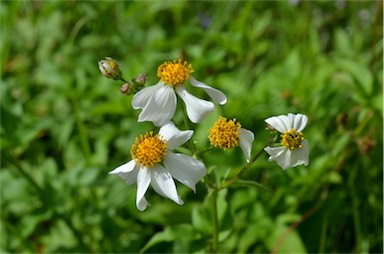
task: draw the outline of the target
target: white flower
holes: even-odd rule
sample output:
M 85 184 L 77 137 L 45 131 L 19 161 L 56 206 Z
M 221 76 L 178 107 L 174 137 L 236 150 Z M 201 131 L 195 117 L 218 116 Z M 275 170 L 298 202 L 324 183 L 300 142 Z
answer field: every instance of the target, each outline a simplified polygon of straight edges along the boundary
M 269 125 L 282 134 L 281 146 L 275 147 L 265 147 L 264 149 L 270 156 L 268 161 L 276 161 L 281 168 L 284 169 L 301 165 L 307 166 L 309 162 L 309 144 L 307 140 L 303 137 L 302 131 L 306 126 L 308 119 L 306 115 L 300 114 L 293 114 L 289 113 L 288 115 L 283 115 L 271 117 L 265 120 Z
M 138 118 L 138 122 L 147 121 L 151 121 L 157 126 L 161 126 L 165 123 L 171 120 L 176 110 L 177 100 L 175 91 L 185 103 L 188 117 L 194 123 L 200 122 L 210 113 L 215 109 L 213 103 L 196 97 L 191 94 L 186 90 L 184 85 L 185 81 L 189 80 L 192 86 L 204 89 L 207 94 L 217 103 L 221 105 L 225 104 L 227 99 L 224 93 L 205 84 L 198 81 L 190 75 L 193 71 L 191 65 L 187 66 L 187 62 L 181 63 L 180 59 L 177 63 L 176 59 L 174 62 L 166 62 L 158 67 L 157 75 L 161 79 L 156 85 L 145 88 L 134 95 L 132 102 L 133 109 L 143 109 Z
M 172 122 L 168 122 L 160 129 L 159 134 L 153 136 L 153 132 L 148 133 L 137 138 L 131 149 L 132 160 L 118 167 L 109 173 L 118 175 L 125 180 L 128 185 L 134 184 L 136 181 L 138 186 L 137 190 L 136 203 L 137 208 L 141 211 L 145 210 L 148 204 L 144 196 L 150 184 L 156 192 L 162 196 L 170 199 L 180 205 L 184 204 L 177 192 L 176 186 L 173 178 L 195 191 L 195 185 L 207 172 L 205 165 L 200 161 L 189 156 L 177 153 L 171 151 L 188 141 L 194 132 L 190 130 L 184 131 L 180 131 Z
M 210 143 L 216 147 L 226 150 L 238 146 L 240 146 L 242 150 L 246 157 L 247 162 L 251 161 L 250 160 L 251 154 L 252 143 L 254 139 L 254 134 L 250 131 L 241 127 L 240 123 L 235 121 L 237 119 L 229 120 L 229 121 L 224 117 L 220 117 L 214 124 L 212 128 L 208 132 L 210 133 L 209 136 Z

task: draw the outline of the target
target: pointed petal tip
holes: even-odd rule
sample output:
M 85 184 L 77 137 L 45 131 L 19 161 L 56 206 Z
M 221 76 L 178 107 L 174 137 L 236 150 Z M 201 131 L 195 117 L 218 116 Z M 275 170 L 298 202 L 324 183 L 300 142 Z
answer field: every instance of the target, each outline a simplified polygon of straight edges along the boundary
M 220 105 L 225 105 L 227 102 L 227 98 L 225 95 L 225 98 L 221 101 L 217 103 Z

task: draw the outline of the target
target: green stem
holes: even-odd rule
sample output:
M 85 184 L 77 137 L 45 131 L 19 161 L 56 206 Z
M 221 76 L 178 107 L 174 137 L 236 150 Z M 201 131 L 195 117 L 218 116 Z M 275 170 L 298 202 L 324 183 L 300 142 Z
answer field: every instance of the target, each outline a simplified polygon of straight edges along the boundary
M 319 249 L 318 253 L 324 253 L 325 246 L 326 242 L 327 234 L 326 234 L 328 226 L 328 217 L 326 213 L 324 213 L 322 217 L 321 229 L 320 232 Z
M 362 251 L 362 233 L 360 220 L 359 203 L 358 198 L 356 192 L 356 187 L 355 180 L 357 173 L 356 167 L 355 170 L 353 170 L 348 181 L 349 188 L 352 201 L 352 212 L 354 224 L 355 236 L 356 248 L 356 252 L 361 253 Z
M 273 191 L 260 183 L 254 181 L 238 179 L 233 183 L 234 185 L 239 184 L 240 186 L 244 186 L 257 187 L 264 190 L 265 191 L 269 192 L 268 193 L 273 195 L 274 193 Z M 220 189 L 221 191 L 221 188 Z
M 211 207 L 212 227 L 212 242 L 211 251 L 212 253 L 216 253 L 218 249 L 218 222 L 217 203 L 217 189 L 212 189 L 211 196 Z
M 131 83 L 127 81 L 126 81 L 122 76 L 120 80 L 131 85 L 133 85 Z
M 7 160 L 17 168 L 19 172 L 23 175 L 26 180 L 32 184 L 32 185 L 41 196 L 42 194 L 42 190 L 40 186 L 37 183 L 24 169 L 8 152 L 4 152 L 4 154 L 3 154 L 6 160 Z
M 213 149 L 215 147 L 211 146 L 210 147 L 200 151 L 197 151 L 196 154 L 198 156 Z
M 80 116 L 80 111 L 76 94 L 72 92 L 72 99 L 73 107 L 75 114 L 75 118 L 78 131 L 79 131 L 80 139 L 84 154 L 86 159 L 86 163 L 88 164 L 90 163 L 91 151 L 88 137 L 87 135 L 85 126 Z
M 222 184 L 218 190 L 220 190 L 226 188 L 227 188 L 233 183 L 247 171 L 250 167 L 264 152 L 264 148 L 262 148 L 248 163 L 244 165 L 242 169 L 240 170 L 238 174 L 237 174 L 233 177 Z

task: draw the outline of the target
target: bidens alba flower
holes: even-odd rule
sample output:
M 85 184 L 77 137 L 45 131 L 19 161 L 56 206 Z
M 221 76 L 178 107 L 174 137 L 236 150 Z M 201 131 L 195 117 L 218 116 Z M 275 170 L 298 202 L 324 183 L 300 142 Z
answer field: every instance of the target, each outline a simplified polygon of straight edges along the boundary
M 157 126 L 161 126 L 172 118 L 175 112 L 177 103 L 177 98 L 175 92 L 181 97 L 185 104 L 188 117 L 193 123 L 197 123 L 203 120 L 208 114 L 214 110 L 214 106 L 213 103 L 196 97 L 190 94 L 185 88 L 184 84 L 188 79 L 192 86 L 204 89 L 207 94 L 217 103 L 221 105 L 225 104 L 227 99 L 224 93 L 205 84 L 198 81 L 190 75 L 193 71 L 192 66 L 184 62 L 174 60 L 173 62 L 166 62 L 158 67 L 157 76 L 161 79 L 156 85 L 145 88 L 134 95 L 132 102 L 133 109 L 143 109 L 138 118 L 138 122 L 147 121 L 151 121 Z
M 247 162 L 249 162 L 251 154 L 252 143 L 254 139 L 254 135 L 252 132 L 241 127 L 240 123 L 235 121 L 237 120 L 235 119 L 227 121 L 226 117 L 221 117 L 216 121 L 214 125 L 208 132 L 210 133 L 209 136 L 210 143 L 216 147 L 226 150 L 235 147 L 240 146 L 242 150 L 246 157 Z
M 271 117 L 264 121 L 276 130 L 281 133 L 281 146 L 275 147 L 265 147 L 264 149 L 270 156 L 268 161 L 276 161 L 280 167 L 284 170 L 288 168 L 293 167 L 300 165 L 304 165 L 307 166 L 309 162 L 309 144 L 307 140 L 305 140 L 303 135 L 302 130 L 306 127 L 308 119 L 306 115 L 300 114 L 293 114 L 289 113 L 291 114 Z
M 194 132 L 190 130 L 180 131 L 171 121 L 162 127 L 157 135 L 153 135 L 153 131 L 137 138 L 131 149 L 132 160 L 118 167 L 109 173 L 118 175 L 125 180 L 128 186 L 137 182 L 136 206 L 141 211 L 145 210 L 148 204 L 144 196 L 150 184 L 156 192 L 162 196 L 170 199 L 180 205 L 184 204 L 177 192 L 176 186 L 173 178 L 195 191 L 195 185 L 207 172 L 205 165 L 197 159 L 181 154 L 172 152 L 172 150 L 187 142 L 191 137 Z

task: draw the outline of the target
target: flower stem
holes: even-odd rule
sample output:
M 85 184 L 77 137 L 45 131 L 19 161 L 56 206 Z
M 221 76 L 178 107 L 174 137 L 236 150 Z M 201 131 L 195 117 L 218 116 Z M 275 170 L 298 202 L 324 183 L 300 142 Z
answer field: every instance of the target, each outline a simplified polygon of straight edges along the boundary
M 217 194 L 218 190 L 216 189 L 212 189 L 211 196 L 211 207 L 212 227 L 212 238 L 211 253 L 216 253 L 218 249 L 218 223 L 217 204 Z
M 6 151 L 2 154 L 5 161 L 8 161 L 15 166 L 18 170 L 29 183 L 30 182 L 37 192 L 39 196 L 42 196 L 43 192 L 41 187 L 39 185 L 24 169 L 19 163 L 18 160 L 14 159 L 11 154 L 10 155 L 8 151 Z
M 215 147 L 211 146 L 210 147 L 205 149 L 206 150 L 197 151 L 197 153 L 195 154 L 200 155 L 209 151 L 213 149 Z
M 227 188 L 233 183 L 247 171 L 250 167 L 264 152 L 264 146 L 248 163 L 244 165 L 242 169 L 234 176 L 230 179 L 226 181 L 220 186 L 218 190 L 220 190 L 226 188 Z
M 76 92 L 73 92 L 71 97 L 72 101 L 72 104 L 75 115 L 75 119 L 79 135 L 80 135 L 80 140 L 84 154 L 86 161 L 87 164 L 90 164 L 91 154 L 91 150 L 89 140 L 87 133 L 86 128 L 81 118 L 80 114 L 80 110 L 78 102 L 78 100 Z

